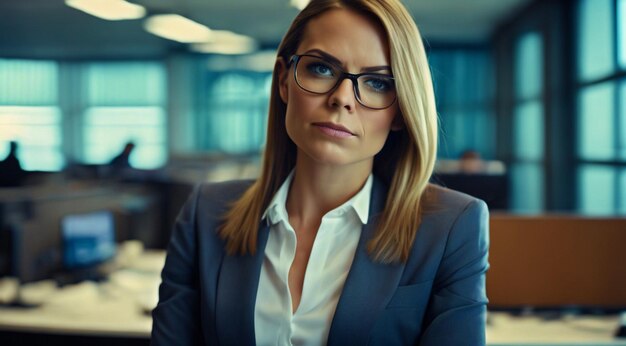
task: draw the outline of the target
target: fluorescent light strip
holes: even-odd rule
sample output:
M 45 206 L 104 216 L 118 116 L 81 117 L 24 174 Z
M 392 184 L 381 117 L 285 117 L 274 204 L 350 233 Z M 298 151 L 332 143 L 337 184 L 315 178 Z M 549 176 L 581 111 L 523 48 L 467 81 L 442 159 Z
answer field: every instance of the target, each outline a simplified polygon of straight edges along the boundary
M 309 0 L 291 0 L 290 3 L 290 5 L 300 10 L 304 9 L 308 4 L 311 1 Z
M 254 43 L 253 45 L 242 43 L 237 43 L 218 42 L 214 43 L 206 43 L 196 44 L 192 45 L 192 50 L 198 52 L 204 53 L 225 54 L 245 54 L 250 53 L 256 50 L 258 48 Z
M 212 31 L 207 27 L 177 14 L 166 14 L 162 15 L 155 15 L 148 18 L 144 23 L 144 27 L 148 32 L 161 37 L 183 43 L 194 43 L 211 41 L 212 35 Z
M 210 41 L 194 44 L 191 48 L 193 51 L 205 53 L 228 54 L 244 54 L 254 52 L 258 47 L 256 41 L 250 37 L 223 30 L 213 30 Z
M 123 0 L 65 0 L 65 4 L 68 6 L 105 20 L 128 20 L 141 18 L 145 16 L 146 12 L 145 8 L 139 5 L 133 4 Z

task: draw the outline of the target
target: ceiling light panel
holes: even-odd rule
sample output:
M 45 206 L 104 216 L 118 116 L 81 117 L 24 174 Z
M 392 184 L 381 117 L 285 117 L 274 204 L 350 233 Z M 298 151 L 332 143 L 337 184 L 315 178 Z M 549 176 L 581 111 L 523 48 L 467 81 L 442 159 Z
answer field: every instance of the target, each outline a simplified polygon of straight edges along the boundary
M 207 27 L 182 16 L 174 14 L 165 14 L 163 15 L 155 15 L 148 18 L 144 23 L 144 27 L 148 32 L 161 37 L 183 43 L 194 43 L 211 41 L 212 31 Z
M 243 35 L 237 34 L 233 32 L 224 30 L 213 30 L 210 41 L 192 45 L 191 49 L 197 52 L 223 54 L 244 54 L 256 51 L 258 48 L 258 44 L 253 38 Z
M 105 20 L 127 20 L 138 19 L 144 17 L 146 13 L 145 7 L 135 4 L 133 4 L 123 0 L 65 0 L 66 5 L 73 8 Z

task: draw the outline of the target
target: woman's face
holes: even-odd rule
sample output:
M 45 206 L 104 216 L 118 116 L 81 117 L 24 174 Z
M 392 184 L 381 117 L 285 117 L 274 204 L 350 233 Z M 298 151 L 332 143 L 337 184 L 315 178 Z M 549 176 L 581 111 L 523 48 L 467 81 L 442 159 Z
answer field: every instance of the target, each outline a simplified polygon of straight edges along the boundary
M 368 108 L 360 104 L 355 97 L 353 83 L 350 79 L 344 79 L 336 88 L 325 94 L 317 94 L 303 90 L 294 79 L 294 63 L 288 69 L 286 63 L 279 60 L 279 89 L 281 98 L 286 105 L 286 129 L 289 136 L 298 147 L 298 160 L 311 159 L 319 164 L 334 165 L 351 165 L 371 169 L 374 155 L 381 150 L 391 129 L 398 129 L 400 121 L 398 114 L 397 101 L 387 108 L 378 110 Z M 344 9 L 335 9 L 326 12 L 313 19 L 307 24 L 302 41 L 296 52 L 297 55 L 306 54 L 321 57 L 328 61 L 336 60 L 337 65 L 347 72 L 355 74 L 369 72 L 391 75 L 387 38 L 383 28 L 374 21 L 353 11 Z M 308 65 L 315 73 L 324 74 L 329 71 L 322 65 Z

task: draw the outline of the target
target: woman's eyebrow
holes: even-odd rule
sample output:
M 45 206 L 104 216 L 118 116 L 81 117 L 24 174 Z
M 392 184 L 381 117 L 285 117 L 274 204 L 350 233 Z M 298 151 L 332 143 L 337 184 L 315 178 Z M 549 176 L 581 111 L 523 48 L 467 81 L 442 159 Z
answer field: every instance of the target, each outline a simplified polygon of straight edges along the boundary
M 339 66 L 343 67 L 343 63 L 337 58 L 328 53 L 323 51 L 319 49 L 313 49 L 306 51 L 304 54 L 316 53 L 320 55 L 321 55 L 321 57 Z
M 387 70 L 391 72 L 391 67 L 389 66 L 383 65 L 385 66 L 380 66 L 366 67 L 361 69 L 361 71 L 366 72 L 372 72 L 376 71 Z
M 304 54 L 317 53 L 323 58 L 331 62 L 332 63 L 345 68 L 344 64 L 337 58 L 330 54 L 326 52 L 319 49 L 312 49 L 305 52 Z M 382 65 L 384 66 L 379 66 L 365 67 L 360 70 L 363 72 L 370 72 L 386 70 L 391 71 L 391 67 L 386 65 Z

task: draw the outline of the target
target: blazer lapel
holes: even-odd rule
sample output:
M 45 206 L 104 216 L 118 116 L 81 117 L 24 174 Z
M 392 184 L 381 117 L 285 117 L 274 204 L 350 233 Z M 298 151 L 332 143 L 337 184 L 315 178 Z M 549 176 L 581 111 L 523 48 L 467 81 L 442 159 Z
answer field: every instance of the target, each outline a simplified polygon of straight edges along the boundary
M 226 345 L 252 345 L 256 344 L 254 328 L 254 312 L 260 273 L 264 257 L 264 251 L 268 238 L 269 227 L 264 219 L 259 227 L 256 253 L 252 255 L 240 256 L 231 256 L 225 255 L 220 272 L 218 280 L 216 310 L 216 327 L 219 343 Z
M 363 345 L 367 343 L 370 331 L 377 317 L 388 303 L 398 284 L 404 269 L 404 263 L 395 264 L 384 264 L 373 262 L 367 251 L 367 244 L 374 234 L 377 218 L 383 210 L 387 194 L 387 188 L 378 179 L 374 179 L 372 190 L 368 223 L 363 227 L 352 265 L 349 272 L 332 321 L 328 339 L 328 345 Z

